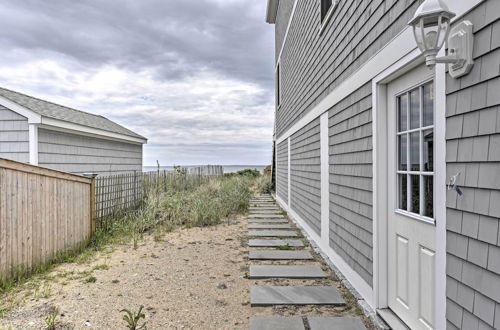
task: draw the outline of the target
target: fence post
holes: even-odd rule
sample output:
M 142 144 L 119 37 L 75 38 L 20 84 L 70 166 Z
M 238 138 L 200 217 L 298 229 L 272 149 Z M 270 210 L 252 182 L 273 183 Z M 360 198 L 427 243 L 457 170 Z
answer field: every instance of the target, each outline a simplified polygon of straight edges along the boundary
M 91 177 L 90 192 L 90 197 L 91 225 L 91 235 L 95 234 L 96 228 L 96 220 L 97 216 L 96 211 L 96 180 L 97 174 L 91 174 L 90 179 Z

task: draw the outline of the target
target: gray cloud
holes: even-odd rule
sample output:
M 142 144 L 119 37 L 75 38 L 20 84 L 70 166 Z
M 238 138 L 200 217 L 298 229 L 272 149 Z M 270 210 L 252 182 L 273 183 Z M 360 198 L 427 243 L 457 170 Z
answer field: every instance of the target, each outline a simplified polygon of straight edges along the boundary
M 270 163 L 271 151 L 273 97 L 273 27 L 264 23 L 265 1 L 229 0 L 89 0 L 78 1 L 57 0 L 7 0 L 0 3 L 0 44 L 3 50 L 0 56 L 0 85 L 80 109 L 104 115 L 150 138 L 150 143 L 145 149 L 145 164 L 152 164 L 158 158 L 164 163 L 218 163 Z
M 164 79 L 174 79 L 206 69 L 216 70 L 223 75 L 270 85 L 272 78 L 268 71 L 272 68 L 272 40 L 269 33 L 269 27 L 263 23 L 263 5 L 261 1 L 232 1 L 220 2 L 188 0 L 177 1 L 153 0 L 96 0 L 78 1 L 56 0 L 46 1 L 27 0 L 3 2 L 0 14 L 0 41 L 11 47 L 21 46 L 28 51 L 52 53 L 73 59 L 85 65 L 91 66 L 109 64 L 133 70 L 146 67 L 152 68 Z

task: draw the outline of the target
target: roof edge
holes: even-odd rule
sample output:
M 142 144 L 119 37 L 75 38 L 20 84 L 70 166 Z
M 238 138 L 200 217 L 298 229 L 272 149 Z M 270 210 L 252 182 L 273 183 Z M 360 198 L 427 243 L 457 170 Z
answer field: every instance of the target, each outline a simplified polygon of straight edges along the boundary
M 143 137 L 141 138 L 108 131 L 78 124 L 47 117 L 42 117 L 41 124 L 37 125 L 41 128 L 52 130 L 61 131 L 76 134 L 97 137 L 102 139 L 117 140 L 124 142 L 139 144 L 147 144 L 147 138 Z
M 134 132 L 138 136 L 134 136 L 108 131 L 109 130 L 95 128 L 76 123 L 66 121 L 41 115 L 5 97 L 0 96 L 0 105 L 22 116 L 27 118 L 29 124 L 34 124 L 44 128 L 56 130 L 60 129 L 68 132 L 70 131 L 75 134 L 90 135 L 106 139 L 117 140 L 124 142 L 139 144 L 147 144 L 148 139 L 145 137 Z M 104 117 L 102 117 L 110 121 L 112 121 Z M 82 112 L 84 111 L 76 110 Z M 41 101 L 48 102 L 43 100 Z
M 266 22 L 270 24 L 275 24 L 276 20 L 277 12 L 279 1 L 280 0 L 269 0 L 267 1 L 266 18 Z

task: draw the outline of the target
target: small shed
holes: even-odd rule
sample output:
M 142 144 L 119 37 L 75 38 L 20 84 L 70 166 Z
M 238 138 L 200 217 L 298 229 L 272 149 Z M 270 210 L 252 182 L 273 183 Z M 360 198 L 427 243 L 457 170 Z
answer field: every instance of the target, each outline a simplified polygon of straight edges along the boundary
M 142 171 L 143 149 L 143 144 L 148 143 L 146 138 L 102 116 L 89 113 L 53 103 L 0 87 L 0 157 L 52 169 L 76 174 L 91 173 L 106 175 L 134 171 Z

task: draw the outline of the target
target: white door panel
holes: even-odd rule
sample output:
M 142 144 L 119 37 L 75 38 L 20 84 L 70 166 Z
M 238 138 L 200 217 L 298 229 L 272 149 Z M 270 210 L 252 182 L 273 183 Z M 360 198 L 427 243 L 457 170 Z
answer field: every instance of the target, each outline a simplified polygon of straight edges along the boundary
M 388 192 L 387 206 L 388 212 L 388 306 L 412 329 L 435 329 L 435 226 L 433 218 L 433 158 L 433 131 L 434 115 L 433 106 L 434 92 L 432 80 L 432 73 L 427 67 L 418 67 L 388 84 L 387 88 L 388 112 L 387 130 L 388 180 L 387 184 Z

